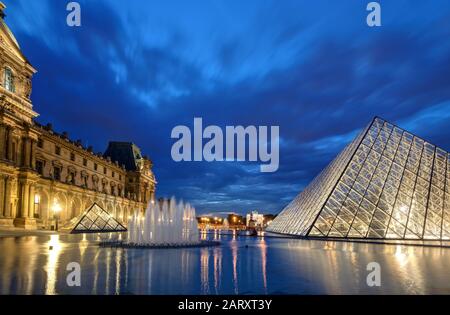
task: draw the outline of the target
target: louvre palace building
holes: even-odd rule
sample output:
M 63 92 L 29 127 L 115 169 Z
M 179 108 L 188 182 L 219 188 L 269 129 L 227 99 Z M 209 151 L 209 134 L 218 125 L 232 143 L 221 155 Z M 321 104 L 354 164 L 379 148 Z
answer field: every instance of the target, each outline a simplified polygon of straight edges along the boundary
M 125 222 L 134 211 L 144 211 L 148 203 L 154 199 L 156 181 L 152 169 L 152 162 L 141 154 L 140 150 L 135 144 L 124 142 L 110 142 L 104 154 L 94 153 L 92 147 L 85 148 L 80 140 L 72 141 L 66 133 L 58 133 L 53 130 L 51 125 L 42 126 L 34 120 L 39 115 L 34 110 L 30 97 L 32 90 L 32 78 L 36 71 L 23 54 L 14 36 L 4 21 L 4 6 L 0 1 L 0 227 L 16 227 L 28 229 L 55 229 L 55 219 L 62 224 L 79 215 L 95 203 L 120 221 Z

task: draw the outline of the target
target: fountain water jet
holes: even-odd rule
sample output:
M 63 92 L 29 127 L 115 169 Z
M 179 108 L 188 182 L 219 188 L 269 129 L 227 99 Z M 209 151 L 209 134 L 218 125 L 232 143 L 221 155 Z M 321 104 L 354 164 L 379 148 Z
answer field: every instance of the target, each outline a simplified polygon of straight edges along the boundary
M 150 204 L 143 217 L 137 214 L 133 215 L 128 224 L 128 243 L 139 245 L 169 246 L 192 245 L 200 243 L 196 216 L 195 215 L 195 209 L 188 204 L 181 202 L 177 203 L 174 197 L 170 200 L 165 200 Z
M 143 215 L 135 213 L 130 219 L 128 223 L 128 237 L 126 241 L 120 242 L 109 242 L 101 243 L 100 246 L 139 248 L 161 248 L 184 247 L 211 246 L 219 244 L 215 242 L 200 241 L 195 209 L 189 204 L 184 204 L 181 200 L 178 204 L 174 198 L 173 198 L 169 200 L 162 200 L 155 203 L 151 202 Z

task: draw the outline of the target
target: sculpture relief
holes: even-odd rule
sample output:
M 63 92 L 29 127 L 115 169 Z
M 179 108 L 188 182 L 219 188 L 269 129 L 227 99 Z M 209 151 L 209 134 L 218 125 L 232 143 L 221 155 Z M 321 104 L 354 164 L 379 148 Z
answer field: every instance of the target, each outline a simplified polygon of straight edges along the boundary
M 24 96 L 28 99 L 30 99 L 32 90 L 32 82 L 30 77 L 26 77 L 24 81 Z

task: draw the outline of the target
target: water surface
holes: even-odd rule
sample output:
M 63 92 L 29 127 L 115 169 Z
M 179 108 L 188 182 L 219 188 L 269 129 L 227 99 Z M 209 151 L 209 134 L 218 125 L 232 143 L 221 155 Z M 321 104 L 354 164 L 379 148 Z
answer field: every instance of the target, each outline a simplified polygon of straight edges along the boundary
M 450 294 L 450 249 L 421 247 L 288 239 L 220 236 L 221 246 L 209 248 L 171 249 L 115 249 L 98 247 L 99 235 L 48 235 L 48 236 L 0 237 L 0 294 L 194 294 L 413 294 Z M 366 285 L 367 265 L 371 262 L 378 262 L 381 267 L 381 287 L 370 287 Z M 70 262 L 78 262 L 81 266 L 81 287 L 67 287 L 66 278 L 69 273 L 66 268 Z

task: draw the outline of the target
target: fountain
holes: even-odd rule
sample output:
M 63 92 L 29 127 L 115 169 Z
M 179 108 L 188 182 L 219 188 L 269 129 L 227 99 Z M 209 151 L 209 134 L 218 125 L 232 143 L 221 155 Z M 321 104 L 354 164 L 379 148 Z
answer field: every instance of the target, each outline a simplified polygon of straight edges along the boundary
M 100 244 L 101 246 L 114 247 L 141 248 L 163 248 L 186 247 L 194 247 L 218 245 L 218 242 L 200 241 L 195 210 L 191 205 L 182 202 L 177 203 L 175 198 L 168 200 L 162 200 L 155 203 L 150 203 L 144 215 L 136 213 L 131 217 L 128 223 L 128 238 L 124 241 L 104 242 Z

